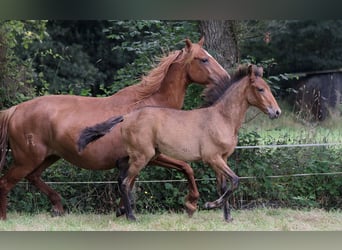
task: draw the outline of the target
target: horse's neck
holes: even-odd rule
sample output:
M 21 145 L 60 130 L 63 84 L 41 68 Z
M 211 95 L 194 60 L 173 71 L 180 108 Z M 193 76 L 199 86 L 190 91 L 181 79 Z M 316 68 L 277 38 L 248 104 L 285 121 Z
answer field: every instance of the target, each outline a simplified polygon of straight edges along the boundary
M 160 88 L 157 92 L 150 96 L 151 100 L 161 106 L 178 109 L 182 108 L 184 101 L 187 85 L 188 87 L 189 81 L 187 78 L 184 66 L 179 64 L 174 64 L 170 66 L 170 67 L 161 84 Z
M 141 97 L 140 93 L 144 87 L 140 84 L 132 85 L 121 90 L 111 96 L 107 99 L 110 104 L 109 106 L 128 105 L 137 105 L 137 107 L 151 105 L 156 106 L 160 106 L 180 109 L 183 105 L 184 100 L 187 86 L 188 86 L 189 82 L 186 75 L 185 67 L 181 64 L 175 63 L 170 66 L 164 78 L 160 84 L 160 88 L 156 91 Z
M 137 92 L 138 86 L 136 83 L 136 85 L 132 85 L 124 88 L 120 90 L 114 94 L 106 98 L 110 104 L 109 106 L 114 106 L 128 105 L 136 102 L 140 100 L 139 99 Z
M 225 121 L 229 126 L 233 128 L 236 134 L 244 121 L 247 110 L 249 108 L 249 104 L 247 100 L 246 93 L 247 82 L 241 82 L 232 87 L 234 88 L 225 93 L 225 94 L 215 106 Z

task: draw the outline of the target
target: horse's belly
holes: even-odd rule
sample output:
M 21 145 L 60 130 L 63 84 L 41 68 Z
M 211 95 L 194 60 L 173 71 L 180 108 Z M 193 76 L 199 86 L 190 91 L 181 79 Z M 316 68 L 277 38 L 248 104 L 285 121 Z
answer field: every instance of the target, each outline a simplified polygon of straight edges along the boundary
M 188 161 L 196 161 L 201 159 L 199 151 L 195 148 L 190 145 L 192 144 L 182 144 L 173 146 L 169 144 L 164 146 L 162 145 L 159 146 L 158 149 L 160 152 L 166 155 L 179 160 Z

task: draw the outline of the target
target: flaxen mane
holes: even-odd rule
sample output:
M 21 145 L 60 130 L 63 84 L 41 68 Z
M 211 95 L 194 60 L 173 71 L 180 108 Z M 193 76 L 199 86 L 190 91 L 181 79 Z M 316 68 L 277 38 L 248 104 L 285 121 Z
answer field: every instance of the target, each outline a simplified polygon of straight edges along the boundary
M 231 78 L 226 81 L 219 82 L 219 83 L 208 87 L 205 89 L 202 96 L 204 101 L 203 107 L 208 107 L 212 105 L 218 101 L 224 94 L 229 88 L 248 74 L 248 65 L 240 65 Z M 262 74 L 256 66 L 253 66 L 253 70 L 256 76 L 262 76 Z

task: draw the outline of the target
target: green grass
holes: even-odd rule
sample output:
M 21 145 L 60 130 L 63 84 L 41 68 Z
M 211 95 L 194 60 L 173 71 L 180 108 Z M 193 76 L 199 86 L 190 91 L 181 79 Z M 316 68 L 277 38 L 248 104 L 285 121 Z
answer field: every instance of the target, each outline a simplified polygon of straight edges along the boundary
M 48 214 L 43 213 L 34 215 L 14 213 L 9 213 L 7 221 L 0 221 L 0 230 L 5 231 L 327 231 L 342 230 L 342 211 L 306 210 L 278 209 L 259 208 L 251 210 L 233 210 L 232 215 L 234 219 L 232 223 L 226 223 L 222 218 L 222 213 L 220 210 L 208 211 L 197 211 L 192 218 L 188 218 L 186 214 L 169 213 L 149 214 L 137 214 L 138 222 L 128 222 L 125 217 L 116 218 L 114 214 L 103 215 L 89 214 L 68 214 L 62 217 L 52 217 Z
M 241 128 L 241 132 L 249 132 L 253 131 L 258 133 L 265 141 L 268 138 L 289 138 L 292 143 L 337 143 L 342 141 L 342 117 L 339 115 L 335 115 L 325 121 L 310 123 L 299 119 L 285 104 L 282 110 L 282 114 L 279 119 L 272 120 L 255 108 L 250 108 L 246 116 L 246 121 Z

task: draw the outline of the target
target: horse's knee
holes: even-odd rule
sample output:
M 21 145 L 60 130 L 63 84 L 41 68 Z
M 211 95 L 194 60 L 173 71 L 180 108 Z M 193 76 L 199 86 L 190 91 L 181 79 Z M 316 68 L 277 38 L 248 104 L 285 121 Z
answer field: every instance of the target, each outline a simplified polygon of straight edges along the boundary
M 238 176 L 234 176 L 232 179 L 232 190 L 234 190 L 238 188 L 239 182 L 240 181 Z

